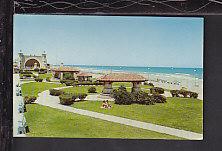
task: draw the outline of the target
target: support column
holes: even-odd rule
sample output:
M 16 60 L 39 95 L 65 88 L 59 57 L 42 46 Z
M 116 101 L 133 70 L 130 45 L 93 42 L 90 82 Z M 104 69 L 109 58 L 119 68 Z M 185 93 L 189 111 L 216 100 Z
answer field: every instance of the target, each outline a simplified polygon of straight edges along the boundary
M 60 72 L 60 80 L 63 80 L 63 72 Z
M 133 86 L 131 91 L 133 92 L 137 92 L 141 90 L 140 86 L 141 84 L 141 82 L 133 82 Z
M 112 82 L 105 82 L 104 85 L 103 94 L 110 94 L 111 93 L 113 88 L 112 87 Z

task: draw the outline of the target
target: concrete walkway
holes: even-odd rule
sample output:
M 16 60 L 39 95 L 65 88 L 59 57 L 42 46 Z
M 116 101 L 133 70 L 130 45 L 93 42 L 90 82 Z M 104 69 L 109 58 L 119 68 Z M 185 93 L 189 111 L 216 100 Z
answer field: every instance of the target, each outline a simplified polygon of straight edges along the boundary
M 187 139 L 194 140 L 202 140 L 203 138 L 203 134 L 196 133 L 188 131 L 162 126 L 144 122 L 138 121 L 120 117 L 109 115 L 91 111 L 73 108 L 73 107 L 62 105 L 59 102 L 59 97 L 49 95 L 49 90 L 47 90 L 40 93 L 39 92 L 39 97 L 37 98 L 36 103 L 53 108 L 74 113 L 91 117 L 108 121 L 122 124 L 135 127 L 144 129 L 157 132 L 171 135 Z M 59 89 L 68 88 L 66 87 L 60 87 Z

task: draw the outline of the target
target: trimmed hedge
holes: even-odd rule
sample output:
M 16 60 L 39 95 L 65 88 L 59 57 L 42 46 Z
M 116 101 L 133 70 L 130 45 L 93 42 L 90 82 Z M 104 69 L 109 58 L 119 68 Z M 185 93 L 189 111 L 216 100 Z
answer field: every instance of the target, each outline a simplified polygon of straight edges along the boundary
M 152 100 L 156 103 L 166 103 L 167 101 L 166 102 L 166 97 L 162 95 L 156 94 L 152 95 L 153 100 L 152 98 Z
M 60 104 L 65 105 L 70 105 L 74 103 L 72 96 L 73 95 L 67 94 L 63 94 L 59 96 L 60 102 Z
M 21 74 L 32 74 L 32 72 L 30 71 L 20 71 Z
M 34 103 L 37 98 L 34 96 L 25 96 L 24 99 L 24 103 L 26 104 L 30 104 Z
M 159 87 L 154 87 L 150 89 L 150 93 L 153 94 L 163 94 L 164 93 L 164 89 Z
M 96 93 L 96 87 L 93 86 L 88 89 L 88 93 Z
M 78 93 L 78 97 L 80 100 L 84 100 L 87 96 L 87 94 L 85 93 L 80 93 L 79 95 Z
M 49 89 L 50 95 L 54 96 L 58 96 L 62 94 L 63 94 L 65 93 L 61 90 L 54 89 L 50 89 L 50 91 Z
M 190 91 L 185 90 L 181 89 L 183 90 L 171 90 L 170 92 L 173 98 L 174 97 L 181 97 L 178 95 L 181 95 L 186 98 L 187 97 L 189 96 L 191 98 L 196 98 L 194 99 L 198 98 L 198 93 Z
M 41 78 L 35 78 L 35 81 L 38 82 L 42 82 L 44 80 Z
M 147 93 L 143 91 L 138 91 L 140 92 L 136 92 L 132 93 L 133 97 L 133 103 L 135 103 L 147 105 L 153 105 L 155 103 L 153 99 L 152 100 L 152 96 Z

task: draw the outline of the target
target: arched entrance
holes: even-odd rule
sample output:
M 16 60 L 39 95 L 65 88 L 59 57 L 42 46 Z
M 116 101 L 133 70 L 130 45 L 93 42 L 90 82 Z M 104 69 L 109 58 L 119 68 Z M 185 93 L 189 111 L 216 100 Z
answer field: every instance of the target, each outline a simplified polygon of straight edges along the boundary
M 40 64 L 38 60 L 34 59 L 30 59 L 25 62 L 25 67 L 32 68 L 36 65 L 38 67 L 40 67 Z

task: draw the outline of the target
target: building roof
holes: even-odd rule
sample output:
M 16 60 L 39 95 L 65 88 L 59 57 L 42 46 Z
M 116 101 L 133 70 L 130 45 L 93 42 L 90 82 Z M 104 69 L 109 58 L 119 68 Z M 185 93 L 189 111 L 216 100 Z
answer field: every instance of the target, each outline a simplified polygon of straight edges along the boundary
M 60 67 L 52 69 L 52 71 L 63 72 L 79 72 L 80 70 L 72 67 L 62 66 L 60 66 Z
M 77 77 L 92 77 L 92 74 L 84 72 L 81 72 L 77 74 Z
M 131 73 L 110 73 L 112 74 L 108 74 L 99 78 L 98 77 L 98 81 L 103 82 L 142 82 L 147 81 L 147 79 L 140 75 Z

